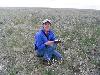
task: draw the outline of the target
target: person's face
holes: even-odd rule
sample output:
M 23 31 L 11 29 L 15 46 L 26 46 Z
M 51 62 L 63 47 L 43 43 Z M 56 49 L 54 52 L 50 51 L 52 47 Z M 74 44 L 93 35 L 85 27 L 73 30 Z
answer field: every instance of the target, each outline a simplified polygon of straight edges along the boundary
M 50 27 L 51 24 L 47 22 L 43 25 L 45 31 L 49 31 Z

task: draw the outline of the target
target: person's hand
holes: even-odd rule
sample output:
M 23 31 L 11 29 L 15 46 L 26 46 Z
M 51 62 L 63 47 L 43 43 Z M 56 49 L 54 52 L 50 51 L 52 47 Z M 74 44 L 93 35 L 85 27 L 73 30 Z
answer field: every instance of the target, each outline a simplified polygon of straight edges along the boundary
M 48 45 L 52 45 L 54 42 L 55 41 L 48 41 L 44 44 Z

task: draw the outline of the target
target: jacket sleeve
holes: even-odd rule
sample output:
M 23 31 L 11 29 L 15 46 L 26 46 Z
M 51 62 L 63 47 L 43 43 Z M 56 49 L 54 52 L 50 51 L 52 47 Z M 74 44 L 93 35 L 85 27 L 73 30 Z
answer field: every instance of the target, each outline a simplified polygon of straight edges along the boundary
M 43 42 L 41 37 L 43 36 L 40 35 L 38 33 L 35 37 L 36 43 L 36 47 L 37 45 L 38 49 L 45 49 L 46 47 L 46 46 Z
M 56 37 L 54 33 L 55 32 L 52 32 L 52 36 L 50 40 L 53 41 L 57 38 Z

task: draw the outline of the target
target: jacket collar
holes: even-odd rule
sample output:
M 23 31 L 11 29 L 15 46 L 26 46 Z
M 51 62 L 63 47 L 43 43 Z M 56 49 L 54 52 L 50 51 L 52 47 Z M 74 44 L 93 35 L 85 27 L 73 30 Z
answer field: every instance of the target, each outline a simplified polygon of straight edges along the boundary
M 45 32 L 44 28 L 42 28 L 41 31 Z M 48 32 L 49 34 L 51 32 L 51 28 Z

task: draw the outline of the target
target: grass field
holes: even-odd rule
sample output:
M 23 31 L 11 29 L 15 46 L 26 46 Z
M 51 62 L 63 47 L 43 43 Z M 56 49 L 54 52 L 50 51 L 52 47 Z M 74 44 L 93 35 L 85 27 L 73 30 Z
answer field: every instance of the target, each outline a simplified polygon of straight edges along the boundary
M 41 8 L 0 8 L 0 75 L 100 75 L 100 11 L 98 10 L 94 10 L 70 9 L 59 9 Z M 40 63 L 41 62 L 40 59 L 35 56 L 34 47 L 33 45 L 34 39 L 33 37 L 34 35 L 42 25 L 41 24 L 42 20 L 46 19 L 47 18 L 52 20 L 52 27 L 58 39 L 59 37 L 62 41 L 62 43 L 60 44 L 58 44 L 57 50 L 62 54 L 64 58 L 64 62 L 61 64 L 55 63 L 50 66 L 47 66 Z

